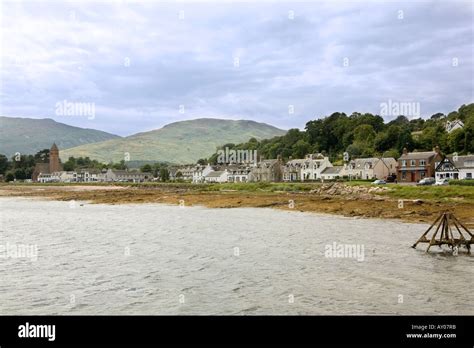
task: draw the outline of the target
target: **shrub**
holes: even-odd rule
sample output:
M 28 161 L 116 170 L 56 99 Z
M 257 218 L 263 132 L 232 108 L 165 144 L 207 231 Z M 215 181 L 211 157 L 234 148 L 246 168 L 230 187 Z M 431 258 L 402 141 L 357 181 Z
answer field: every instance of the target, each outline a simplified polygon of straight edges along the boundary
M 467 186 L 474 186 L 474 180 L 464 179 L 466 180 L 451 180 L 449 181 L 449 185 Z

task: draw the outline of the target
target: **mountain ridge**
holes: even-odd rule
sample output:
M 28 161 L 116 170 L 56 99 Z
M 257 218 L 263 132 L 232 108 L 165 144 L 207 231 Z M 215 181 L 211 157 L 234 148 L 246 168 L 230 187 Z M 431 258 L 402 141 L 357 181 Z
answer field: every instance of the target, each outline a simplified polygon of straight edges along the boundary
M 18 152 L 22 154 L 34 154 L 39 151 L 50 147 L 54 141 L 60 149 L 74 147 L 83 144 L 87 144 L 111 139 L 120 138 L 120 136 L 99 130 L 88 128 L 83 128 L 69 125 L 64 123 L 58 122 L 51 118 L 34 118 L 20 117 L 0 116 L 0 153 L 9 157 Z
M 253 137 L 259 140 L 270 138 L 276 136 L 283 135 L 287 132 L 271 125 L 250 120 L 235 120 L 212 118 L 199 118 L 195 119 L 179 121 L 168 124 L 158 129 L 134 134 L 118 139 L 112 139 L 97 143 L 82 145 L 61 151 L 61 157 L 64 161 L 70 156 L 78 157 L 85 156 L 104 162 L 126 160 L 143 160 L 160 161 L 180 164 L 196 162 L 200 158 L 208 157 L 214 153 L 216 148 L 227 143 L 238 143 L 247 141 Z

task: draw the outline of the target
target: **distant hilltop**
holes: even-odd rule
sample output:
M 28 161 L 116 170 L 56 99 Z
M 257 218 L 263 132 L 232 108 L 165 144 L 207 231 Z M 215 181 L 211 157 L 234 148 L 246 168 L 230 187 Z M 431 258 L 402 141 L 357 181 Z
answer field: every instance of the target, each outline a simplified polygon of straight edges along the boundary
M 21 154 L 33 154 L 44 149 L 49 149 L 53 141 L 61 149 L 118 138 L 119 136 L 98 130 L 76 127 L 57 122 L 50 118 L 40 119 L 0 116 L 0 153 L 10 157 L 18 152 Z
M 193 163 L 202 158 L 206 158 L 215 153 L 217 148 L 225 144 L 245 142 L 252 138 L 261 140 L 284 135 L 286 131 L 267 124 L 248 120 L 230 120 L 206 118 L 182 121 L 169 124 L 159 129 L 141 133 L 122 138 L 113 139 L 105 141 L 83 145 L 61 151 L 61 158 L 65 161 L 69 156 L 80 157 L 87 156 L 102 162 L 119 162 L 125 158 L 131 161 L 153 161 L 168 162 L 178 164 Z

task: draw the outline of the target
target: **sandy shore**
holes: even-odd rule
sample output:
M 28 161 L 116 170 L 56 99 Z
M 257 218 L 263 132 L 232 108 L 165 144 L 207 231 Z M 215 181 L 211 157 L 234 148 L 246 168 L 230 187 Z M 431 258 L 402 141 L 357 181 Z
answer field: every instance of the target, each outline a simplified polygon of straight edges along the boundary
M 379 218 L 398 219 L 409 222 L 431 223 L 441 211 L 450 210 L 470 228 L 474 227 L 473 208 L 472 204 L 463 202 L 424 201 L 416 200 L 403 200 L 403 207 L 398 199 L 376 194 L 354 194 L 346 195 L 334 194 L 330 195 L 316 192 L 258 192 L 236 191 L 213 191 L 209 192 L 171 186 L 140 187 L 107 185 L 101 186 L 76 185 L 56 186 L 14 185 L 1 185 L 0 190 L 0 197 L 39 197 L 56 200 L 80 200 L 95 203 L 115 204 L 134 203 L 157 203 L 193 205 L 200 205 L 212 208 L 265 207 L 306 212 L 316 212 L 368 218 Z

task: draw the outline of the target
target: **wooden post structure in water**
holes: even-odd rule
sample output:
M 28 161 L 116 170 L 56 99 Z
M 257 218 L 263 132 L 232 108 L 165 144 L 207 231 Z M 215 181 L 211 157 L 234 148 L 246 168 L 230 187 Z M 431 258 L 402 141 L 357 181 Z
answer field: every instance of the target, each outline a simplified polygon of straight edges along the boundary
M 450 212 L 446 211 L 441 214 L 412 247 L 416 248 L 417 244 L 422 243 L 429 243 L 426 253 L 428 252 L 432 245 L 436 245 L 440 246 L 445 244 L 451 247 L 453 251 L 458 250 L 460 246 L 465 246 L 467 249 L 467 253 L 470 254 L 470 250 L 471 244 L 474 244 L 474 235 Z M 427 234 L 436 226 L 436 228 L 431 238 L 427 238 Z M 454 237 L 453 231 L 454 227 L 459 236 Z M 463 232 L 467 234 L 470 238 L 464 237 Z M 440 231 L 440 235 L 438 239 L 436 238 Z

